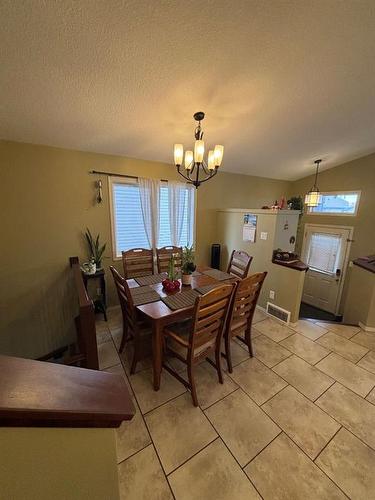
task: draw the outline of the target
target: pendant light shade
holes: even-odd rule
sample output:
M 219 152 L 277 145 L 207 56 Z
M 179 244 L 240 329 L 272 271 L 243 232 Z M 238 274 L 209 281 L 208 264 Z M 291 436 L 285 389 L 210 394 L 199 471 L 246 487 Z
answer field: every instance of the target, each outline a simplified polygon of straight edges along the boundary
M 315 160 L 316 168 L 315 180 L 314 185 L 305 196 L 305 203 L 307 207 L 316 207 L 320 204 L 321 200 L 321 194 L 317 185 L 319 166 L 322 160 L 320 158 L 319 160 Z
M 319 191 L 315 190 L 310 190 L 305 196 L 305 204 L 309 207 L 317 207 L 320 203 L 321 199 L 321 195 Z

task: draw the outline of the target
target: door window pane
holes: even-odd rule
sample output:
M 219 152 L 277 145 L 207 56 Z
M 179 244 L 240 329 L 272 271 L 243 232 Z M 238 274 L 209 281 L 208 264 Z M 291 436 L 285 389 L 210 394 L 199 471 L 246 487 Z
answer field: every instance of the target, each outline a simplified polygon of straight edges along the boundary
M 341 239 L 340 235 L 321 233 L 312 233 L 311 235 L 308 253 L 307 263 L 310 268 L 319 271 L 332 274 L 336 272 L 337 265 L 340 249 Z

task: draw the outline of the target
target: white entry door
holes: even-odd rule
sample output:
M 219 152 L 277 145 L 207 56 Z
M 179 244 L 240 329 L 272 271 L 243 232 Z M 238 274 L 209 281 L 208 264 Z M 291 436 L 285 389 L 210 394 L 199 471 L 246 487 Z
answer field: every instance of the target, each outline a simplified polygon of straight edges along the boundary
M 306 224 L 305 229 L 302 257 L 304 261 L 309 267 L 305 280 L 302 301 L 306 303 L 331 313 L 336 314 L 340 299 L 343 280 L 350 242 L 352 234 L 352 228 L 321 226 Z

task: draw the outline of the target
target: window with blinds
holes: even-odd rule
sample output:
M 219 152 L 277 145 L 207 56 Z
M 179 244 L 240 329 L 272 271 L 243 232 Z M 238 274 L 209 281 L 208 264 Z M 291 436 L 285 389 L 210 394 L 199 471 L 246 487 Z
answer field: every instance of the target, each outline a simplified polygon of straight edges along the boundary
M 121 257 L 121 252 L 133 248 L 150 248 L 144 226 L 139 193 L 138 184 L 112 183 L 112 193 L 114 233 L 116 252 L 116 257 Z
M 137 247 L 146 248 L 150 248 L 144 227 L 138 183 L 134 182 L 112 181 L 112 201 L 113 229 L 116 257 L 121 257 L 121 252 Z M 181 201 L 181 210 L 183 214 L 183 223 L 181 232 L 180 243 L 183 246 L 193 244 L 194 236 L 195 205 L 194 204 L 194 190 L 186 188 L 185 195 Z M 163 182 L 160 189 L 159 238 L 159 247 L 171 245 L 171 236 L 169 207 L 168 184 Z
M 308 266 L 312 269 L 322 272 L 333 274 L 335 273 L 339 256 L 341 243 L 341 235 L 321 233 L 312 233 L 309 246 L 307 261 Z

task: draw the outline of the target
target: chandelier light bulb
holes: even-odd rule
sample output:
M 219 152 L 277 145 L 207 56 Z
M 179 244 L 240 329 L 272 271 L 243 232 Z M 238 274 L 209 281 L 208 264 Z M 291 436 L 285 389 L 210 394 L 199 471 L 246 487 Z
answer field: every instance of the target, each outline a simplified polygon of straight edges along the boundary
M 204 155 L 204 141 L 202 140 L 197 140 L 195 141 L 194 152 L 194 159 L 196 163 L 202 163 Z
M 181 144 L 175 144 L 174 147 L 174 161 L 176 166 L 180 166 L 182 164 L 183 158 L 183 145 Z
M 207 165 L 209 170 L 211 171 L 215 169 L 215 155 L 213 150 L 210 150 L 208 153 L 208 163 Z
M 219 167 L 220 166 L 222 162 L 223 156 L 224 147 L 221 145 L 216 145 L 214 150 L 215 162 L 215 166 Z
M 186 151 L 185 154 L 185 162 L 184 160 L 185 168 L 186 170 L 190 170 L 192 168 L 194 159 L 194 156 L 192 151 Z

